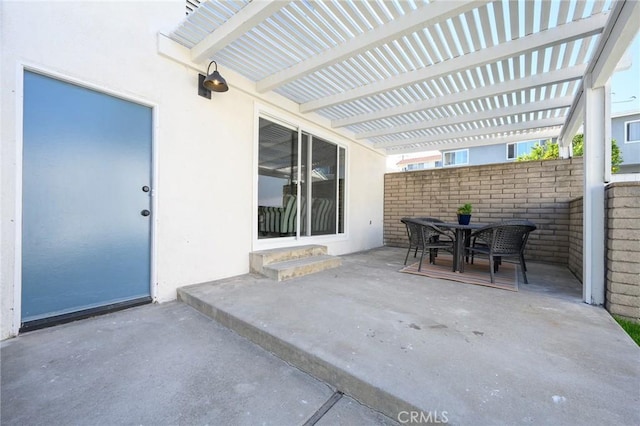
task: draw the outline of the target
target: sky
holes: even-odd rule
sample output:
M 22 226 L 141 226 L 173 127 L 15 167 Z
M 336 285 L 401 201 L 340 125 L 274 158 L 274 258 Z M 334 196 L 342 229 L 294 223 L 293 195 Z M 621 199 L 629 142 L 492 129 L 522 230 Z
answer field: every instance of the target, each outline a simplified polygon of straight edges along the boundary
M 611 113 L 614 115 L 624 112 L 631 111 L 640 111 L 640 32 L 621 60 L 622 63 L 627 59 L 631 61 L 631 65 L 628 69 L 616 72 L 612 77 L 611 82 L 611 89 L 612 93 L 611 98 Z

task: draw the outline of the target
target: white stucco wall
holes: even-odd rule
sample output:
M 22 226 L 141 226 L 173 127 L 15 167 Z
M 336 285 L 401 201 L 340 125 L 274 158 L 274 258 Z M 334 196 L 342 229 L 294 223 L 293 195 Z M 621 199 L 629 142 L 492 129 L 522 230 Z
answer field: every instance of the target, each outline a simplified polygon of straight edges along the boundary
M 290 118 L 348 148 L 347 236 L 321 239 L 333 254 L 343 254 L 382 245 L 384 156 L 330 130 L 326 119 L 299 117 L 296 105 L 273 94 L 260 97 L 255 94 L 252 83 L 224 68 L 218 67 L 231 86 L 229 93 L 214 94 L 211 100 L 197 96 L 197 71 L 157 53 L 158 32 L 167 33 L 184 18 L 184 0 L 155 2 L 21 2 L 4 1 L 0 3 L 1 59 L 1 181 L 1 289 L 0 338 L 4 339 L 17 331 L 19 317 L 14 309 L 19 309 L 19 242 L 21 120 L 23 67 L 149 105 L 154 106 L 156 181 L 154 186 L 155 220 L 154 264 L 155 278 L 153 293 L 159 302 L 175 299 L 176 287 L 248 273 L 248 252 L 260 248 L 254 232 L 255 140 L 255 115 L 259 105 L 267 105 L 272 112 Z

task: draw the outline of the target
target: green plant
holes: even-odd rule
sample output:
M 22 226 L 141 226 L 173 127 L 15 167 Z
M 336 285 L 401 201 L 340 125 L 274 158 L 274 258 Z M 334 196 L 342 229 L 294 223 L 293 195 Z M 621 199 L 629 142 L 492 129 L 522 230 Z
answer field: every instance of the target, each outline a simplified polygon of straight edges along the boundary
M 612 173 L 617 173 L 620 169 L 619 165 L 623 162 L 623 158 L 616 140 L 612 138 L 611 155 L 611 169 Z
M 616 139 L 611 139 L 611 171 L 614 173 L 618 172 L 623 161 L 623 157 L 622 156 L 618 145 Z M 584 155 L 584 134 L 576 134 L 572 140 L 572 149 L 574 157 L 580 157 Z
M 470 215 L 472 212 L 472 204 L 468 203 L 465 203 L 465 204 L 461 206 L 457 209 L 457 213 L 459 214 L 466 215 Z
M 559 158 L 559 146 L 557 142 L 546 141 L 543 145 L 537 144 L 533 147 L 531 153 L 519 156 L 515 161 L 525 161 L 540 160 L 555 159 Z M 618 172 L 623 161 L 622 155 L 615 139 L 612 139 L 611 154 L 611 171 L 614 173 Z M 572 149 L 574 157 L 581 157 L 584 153 L 584 134 L 576 134 L 572 140 Z
M 618 316 L 614 315 L 614 318 L 627 333 L 635 342 L 640 347 L 640 323 L 637 323 Z
M 579 157 L 583 156 L 584 150 L 584 135 L 582 134 L 576 134 L 572 140 L 572 148 L 573 154 L 574 156 Z

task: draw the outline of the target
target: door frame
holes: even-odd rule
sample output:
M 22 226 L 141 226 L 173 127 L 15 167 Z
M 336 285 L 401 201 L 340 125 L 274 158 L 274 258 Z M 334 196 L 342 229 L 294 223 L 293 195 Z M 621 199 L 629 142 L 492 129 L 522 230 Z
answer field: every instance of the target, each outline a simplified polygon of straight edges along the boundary
M 159 110 L 159 105 L 140 96 L 134 96 L 75 77 L 56 71 L 38 64 L 22 61 L 17 64 L 16 75 L 15 108 L 16 112 L 15 123 L 16 141 L 15 146 L 16 152 L 15 183 L 15 228 L 13 318 L 10 332 L 14 335 L 18 335 L 22 319 L 22 231 L 23 195 L 23 149 L 24 145 L 23 134 L 24 82 L 24 72 L 29 71 L 64 82 L 72 84 L 104 94 L 135 103 L 152 109 L 151 150 L 151 206 L 150 253 L 150 280 L 149 285 L 150 295 L 153 302 L 157 301 L 157 243 L 158 181 L 157 177 L 158 169 L 158 145 L 157 140 L 159 136 L 158 126 Z
M 336 132 L 328 131 L 324 128 L 308 121 L 304 118 L 279 109 L 273 106 L 258 102 L 254 102 L 253 155 L 252 165 L 253 171 L 252 206 L 251 222 L 252 236 L 252 243 L 251 250 L 261 250 L 310 244 L 330 244 L 348 241 L 350 237 L 349 219 L 350 211 L 349 205 L 350 201 L 350 163 L 351 147 L 348 140 L 342 135 Z M 345 173 L 344 177 L 346 182 L 344 196 L 343 233 L 309 236 L 293 236 L 262 239 L 258 238 L 258 229 L 256 217 L 258 208 L 258 174 L 259 152 L 259 121 L 261 117 L 288 128 L 297 129 L 299 140 L 303 132 L 331 143 L 345 150 Z M 298 205 L 296 214 L 300 214 L 300 206 Z M 298 197 L 301 186 L 297 185 Z M 300 151 L 297 158 L 300 164 Z

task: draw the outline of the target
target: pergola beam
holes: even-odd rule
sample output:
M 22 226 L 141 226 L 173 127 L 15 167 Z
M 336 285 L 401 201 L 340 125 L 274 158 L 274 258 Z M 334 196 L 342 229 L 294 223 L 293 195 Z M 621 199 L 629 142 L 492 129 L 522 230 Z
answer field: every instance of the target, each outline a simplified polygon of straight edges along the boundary
M 490 0 L 478 0 L 469 2 L 445 1 L 435 1 L 401 17 L 393 20 L 382 26 L 373 29 L 319 54 L 288 68 L 276 73 L 257 82 L 256 87 L 260 94 L 301 78 L 316 71 L 343 61 L 361 52 L 370 50 L 435 24 L 460 15 L 484 5 Z
M 423 68 L 408 72 L 391 79 L 382 80 L 378 82 L 356 88 L 334 95 L 301 104 L 299 112 L 306 113 L 346 103 L 403 87 L 461 72 L 487 64 L 514 57 L 551 46 L 583 38 L 600 33 L 606 23 L 607 14 L 599 14 L 592 17 L 568 23 L 554 28 L 480 50 Z
M 332 121 L 332 128 L 338 128 L 383 119 L 394 116 L 436 108 L 479 99 L 488 98 L 514 92 L 581 79 L 586 71 L 586 65 L 583 64 L 564 69 L 555 70 L 550 72 L 512 80 L 497 84 L 477 88 L 471 92 L 462 92 L 412 103 L 402 106 Z
M 592 87 L 603 87 L 607 82 L 613 73 L 618 63 L 638 32 L 640 20 L 640 2 L 636 0 L 632 1 L 627 0 L 623 0 L 616 3 L 612 12 L 609 24 L 605 29 L 602 40 L 597 49 L 591 62 L 590 69 L 592 76 Z
M 194 62 L 199 62 L 210 59 L 217 52 L 245 34 L 260 23 L 289 3 L 289 1 L 279 0 L 277 1 L 254 1 L 248 4 L 239 11 L 223 24 L 197 44 L 191 48 L 191 57 Z
M 573 138 L 577 133 L 583 122 L 584 114 L 584 101 L 582 83 L 581 84 L 568 114 L 567 115 L 565 124 L 563 127 L 559 137 L 559 144 L 563 147 L 570 147 Z
M 486 127 L 455 133 L 455 139 L 459 140 L 465 138 L 475 137 L 487 135 L 500 134 L 511 132 L 522 131 L 534 129 L 540 129 L 549 127 L 560 126 L 564 123 L 564 118 L 549 118 L 551 119 L 535 120 L 499 126 Z M 436 142 L 443 140 L 452 140 L 451 134 L 447 133 L 444 133 L 435 135 L 417 138 L 410 138 L 372 144 L 377 149 L 411 144 L 422 144 Z
M 570 95 L 560 98 L 547 99 L 526 104 L 486 110 L 473 113 L 454 116 L 419 122 L 357 134 L 355 139 L 365 139 L 403 133 L 413 131 L 419 131 L 444 126 L 448 126 L 484 120 L 532 113 L 570 107 L 573 99 Z

